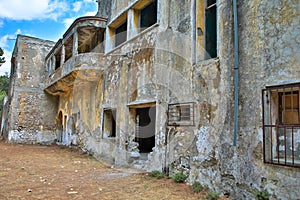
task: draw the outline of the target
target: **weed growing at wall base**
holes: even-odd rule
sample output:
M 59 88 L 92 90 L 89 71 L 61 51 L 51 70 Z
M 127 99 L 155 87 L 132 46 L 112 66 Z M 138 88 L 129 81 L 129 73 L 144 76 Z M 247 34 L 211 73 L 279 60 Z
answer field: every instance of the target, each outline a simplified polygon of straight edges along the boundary
M 256 190 L 258 189 L 254 190 L 254 192 L 253 192 L 257 200 L 269 200 L 270 196 L 270 195 L 268 191 L 264 189 L 262 190 Z
M 171 177 L 174 181 L 174 182 L 178 183 L 182 183 L 186 180 L 187 176 L 181 172 L 179 173 L 174 174 L 176 175 L 171 176 Z

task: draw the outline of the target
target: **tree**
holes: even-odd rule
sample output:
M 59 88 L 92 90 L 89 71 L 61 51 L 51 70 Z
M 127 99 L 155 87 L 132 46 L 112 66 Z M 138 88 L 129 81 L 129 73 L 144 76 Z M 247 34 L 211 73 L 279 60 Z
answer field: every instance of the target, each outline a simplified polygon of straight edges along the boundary
M 6 96 L 7 96 L 9 88 L 9 82 L 10 80 L 8 76 L 4 75 L 3 75 L 1 76 L 0 77 L 0 114 L 2 111 L 3 101 L 5 97 Z
M 0 67 L 4 62 L 5 64 L 5 58 L 3 56 L 4 52 L 0 46 Z

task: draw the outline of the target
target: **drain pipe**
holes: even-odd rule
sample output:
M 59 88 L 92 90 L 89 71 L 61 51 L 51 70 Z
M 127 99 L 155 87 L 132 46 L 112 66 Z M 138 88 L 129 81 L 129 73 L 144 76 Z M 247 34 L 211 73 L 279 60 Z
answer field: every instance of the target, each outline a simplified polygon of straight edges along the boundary
M 238 31 L 237 12 L 237 4 L 236 0 L 233 0 L 233 4 L 234 20 L 234 55 L 235 59 L 234 68 L 234 137 L 233 146 L 236 147 L 237 143 L 238 122 L 238 106 L 239 99 L 238 95 L 239 87 L 238 82 L 239 84 L 239 74 L 238 70 L 239 68 L 239 63 L 238 44 Z

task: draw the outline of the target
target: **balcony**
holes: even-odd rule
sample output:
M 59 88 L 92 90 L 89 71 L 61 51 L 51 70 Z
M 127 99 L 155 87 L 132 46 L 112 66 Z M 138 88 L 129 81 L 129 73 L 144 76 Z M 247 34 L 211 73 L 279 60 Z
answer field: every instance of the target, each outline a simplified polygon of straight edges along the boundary
M 46 81 L 45 91 L 56 96 L 69 90 L 75 80 L 79 78 L 89 80 L 87 81 L 92 81 L 97 78 L 100 72 L 104 70 L 105 62 L 105 57 L 103 56 L 104 50 L 104 36 L 107 19 L 93 16 L 94 17 L 83 17 L 76 19 L 63 36 L 63 38 L 59 40 L 46 57 L 45 61 L 46 63 L 49 76 Z

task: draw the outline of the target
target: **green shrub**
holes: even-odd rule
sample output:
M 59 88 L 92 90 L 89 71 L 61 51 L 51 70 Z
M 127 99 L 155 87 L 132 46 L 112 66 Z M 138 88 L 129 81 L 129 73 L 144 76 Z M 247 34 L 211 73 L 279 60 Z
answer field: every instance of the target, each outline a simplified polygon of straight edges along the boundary
M 208 192 L 206 196 L 206 199 L 211 200 L 217 200 L 219 198 L 220 194 L 221 193 L 213 192 Z
M 177 173 L 171 177 L 176 183 L 182 183 L 186 180 L 187 176 L 181 172 L 179 173 Z
M 161 172 L 157 170 L 155 170 L 149 173 L 150 178 L 151 177 L 160 179 L 164 177 L 164 174 Z
M 256 199 L 261 200 L 269 200 L 270 195 L 267 190 L 263 190 L 265 189 L 261 190 L 261 191 L 256 189 L 254 192 L 254 196 L 255 194 Z
M 199 183 L 201 182 L 195 181 L 192 186 L 192 188 L 195 193 L 199 193 L 201 191 L 205 189 L 206 188 Z

